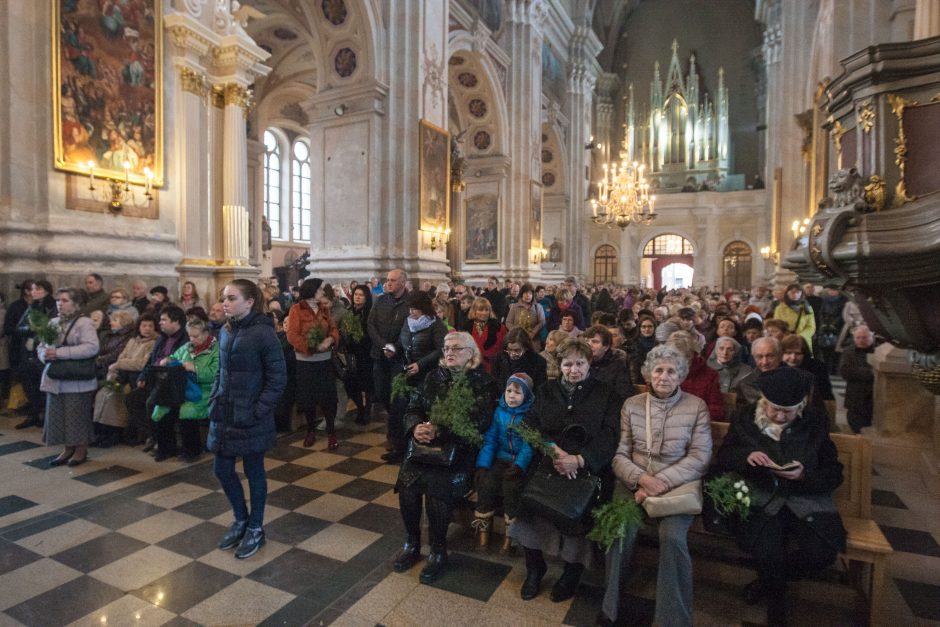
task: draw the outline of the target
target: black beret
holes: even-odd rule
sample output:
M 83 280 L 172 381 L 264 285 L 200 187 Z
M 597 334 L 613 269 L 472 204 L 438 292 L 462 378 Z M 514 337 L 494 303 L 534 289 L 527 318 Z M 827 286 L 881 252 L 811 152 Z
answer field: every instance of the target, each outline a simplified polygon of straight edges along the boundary
M 809 392 L 808 381 L 803 372 L 796 368 L 781 366 L 760 375 L 755 382 L 762 395 L 772 404 L 781 407 L 794 407 L 803 401 Z
M 157 285 L 150 289 L 149 293 L 151 294 L 160 293 L 164 295 L 164 296 L 168 295 L 168 289 L 161 285 Z

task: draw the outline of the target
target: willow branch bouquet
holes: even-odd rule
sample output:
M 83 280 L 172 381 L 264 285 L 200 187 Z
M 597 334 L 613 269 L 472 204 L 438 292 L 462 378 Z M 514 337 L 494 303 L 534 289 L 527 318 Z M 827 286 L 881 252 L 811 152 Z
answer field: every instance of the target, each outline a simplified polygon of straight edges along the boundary
M 409 397 L 412 391 L 412 387 L 408 382 L 407 375 L 403 372 L 397 374 L 392 378 L 391 385 L 391 392 L 390 397 L 392 401 L 396 401 L 399 398 L 404 398 Z
M 316 351 L 318 350 L 318 346 L 326 339 L 326 335 L 319 323 L 315 323 L 308 332 L 306 337 L 307 341 L 307 345 L 309 349 Z
M 352 312 L 347 312 L 340 321 L 340 327 L 341 335 L 348 341 L 355 343 L 359 343 L 364 337 L 364 333 L 361 322 Z
M 619 542 L 621 550 L 623 541 L 629 532 L 637 528 L 643 523 L 644 513 L 640 506 L 632 498 L 616 497 L 610 501 L 596 508 L 591 512 L 595 522 L 587 537 L 603 548 L 608 553 L 615 543 Z
M 750 489 L 746 481 L 736 473 L 726 473 L 708 481 L 704 485 L 704 491 L 711 498 L 717 512 L 724 517 L 736 517 L 743 521 L 748 519 L 751 504 Z
M 50 346 L 54 346 L 58 341 L 60 330 L 58 325 L 53 324 L 49 315 L 42 311 L 37 309 L 32 309 L 28 316 L 28 324 L 30 329 L 34 334 L 36 339 L 43 344 Z
M 446 429 L 459 438 L 475 446 L 481 446 L 483 442 L 483 436 L 479 431 L 478 426 L 469 418 L 477 405 L 477 399 L 465 376 L 461 374 L 454 377 L 446 396 L 436 399 L 432 405 L 429 418 L 431 424 Z
M 558 457 L 555 447 L 538 430 L 523 422 L 511 424 L 509 428 L 517 433 L 525 443 L 554 460 Z

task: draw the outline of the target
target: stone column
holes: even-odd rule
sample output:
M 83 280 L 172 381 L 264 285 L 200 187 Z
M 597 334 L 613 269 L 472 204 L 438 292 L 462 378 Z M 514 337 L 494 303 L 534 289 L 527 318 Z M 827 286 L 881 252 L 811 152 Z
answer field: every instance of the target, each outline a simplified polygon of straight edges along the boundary
M 585 166 L 588 153 L 584 148 L 590 138 L 592 100 L 594 87 L 601 68 L 595 58 L 603 47 L 585 17 L 584 22 L 577 24 L 570 40 L 569 56 L 568 108 L 570 123 L 568 146 L 569 206 L 567 214 L 568 255 L 566 259 L 568 272 L 582 279 L 586 278 L 588 265 L 586 242 L 587 210 L 585 205 L 589 182 L 585 177 Z M 604 146 L 612 151 L 610 137 Z
M 540 171 L 541 123 L 541 52 L 543 37 L 542 28 L 545 17 L 545 7 L 542 0 L 511 0 L 505 3 L 506 23 L 504 27 L 501 44 L 512 60 L 509 72 L 507 105 L 509 134 L 508 153 L 511 160 L 507 191 L 503 197 L 507 200 L 500 215 L 500 230 L 501 264 L 505 275 L 515 277 L 523 267 L 534 272 L 529 256 L 530 240 L 530 181 L 537 180 Z
M 940 34 L 940 0 L 916 0 L 913 39 L 915 40 L 933 37 Z
M 612 155 L 616 155 L 622 137 L 622 133 L 615 132 L 615 123 L 617 119 L 614 102 L 619 84 L 619 78 L 617 74 L 603 72 L 597 77 L 595 111 L 593 125 L 593 135 L 596 143 L 600 142 L 603 147 L 599 150 L 595 149 L 590 153 L 597 164 L 609 162 Z M 592 176 L 596 176 L 596 171 L 592 163 Z

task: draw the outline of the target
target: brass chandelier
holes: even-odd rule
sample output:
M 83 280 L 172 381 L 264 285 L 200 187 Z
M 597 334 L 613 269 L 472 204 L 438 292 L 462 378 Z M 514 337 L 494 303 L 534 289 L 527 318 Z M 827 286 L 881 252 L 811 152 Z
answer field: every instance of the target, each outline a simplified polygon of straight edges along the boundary
M 656 217 L 654 208 L 655 196 L 650 194 L 650 185 L 644 175 L 645 165 L 629 161 L 626 146 L 620 152 L 621 163 L 603 164 L 603 177 L 597 185 L 597 198 L 591 200 L 592 210 L 592 221 L 599 225 L 605 225 L 609 228 L 616 226 L 623 230 L 632 224 L 650 225 Z

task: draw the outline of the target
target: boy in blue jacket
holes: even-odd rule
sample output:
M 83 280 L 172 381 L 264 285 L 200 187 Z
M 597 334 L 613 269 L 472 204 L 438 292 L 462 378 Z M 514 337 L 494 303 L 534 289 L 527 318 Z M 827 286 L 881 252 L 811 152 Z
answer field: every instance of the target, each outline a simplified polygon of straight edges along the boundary
M 511 426 L 522 423 L 534 400 L 532 379 L 526 373 L 515 373 L 508 378 L 505 390 L 494 412 L 494 419 L 484 437 L 484 443 L 477 457 L 476 484 L 478 499 L 473 526 L 479 533 L 480 546 L 487 546 L 494 512 L 498 498 L 502 497 L 507 532 L 502 549 L 507 552 L 511 547 L 508 530 L 519 511 L 524 475 L 532 459 L 533 453 L 531 448 Z

